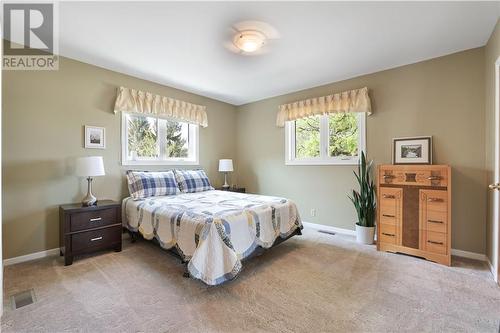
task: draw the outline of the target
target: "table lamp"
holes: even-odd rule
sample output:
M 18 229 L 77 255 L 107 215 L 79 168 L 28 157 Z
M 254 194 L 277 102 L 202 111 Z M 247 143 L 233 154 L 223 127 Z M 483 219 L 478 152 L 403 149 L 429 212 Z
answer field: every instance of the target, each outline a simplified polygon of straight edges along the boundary
M 91 206 L 97 204 L 97 199 L 92 193 L 92 185 L 93 177 L 98 176 L 104 176 L 105 174 L 103 160 L 102 156 L 93 156 L 87 157 L 78 158 L 76 162 L 76 168 L 75 172 L 77 176 L 82 177 L 87 177 L 88 185 L 88 189 L 87 194 L 84 198 L 82 202 L 82 206 Z
M 220 160 L 219 161 L 219 172 L 224 172 L 224 177 L 225 181 L 224 182 L 223 188 L 228 188 L 230 187 L 227 182 L 227 172 L 230 172 L 234 171 L 233 168 L 233 163 L 231 159 L 222 159 Z

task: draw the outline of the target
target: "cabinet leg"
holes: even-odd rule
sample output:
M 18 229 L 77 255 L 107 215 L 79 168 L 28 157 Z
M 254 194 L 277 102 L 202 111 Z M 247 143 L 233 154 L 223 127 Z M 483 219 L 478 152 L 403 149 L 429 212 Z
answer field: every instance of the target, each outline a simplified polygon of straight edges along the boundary
M 121 252 L 122 250 L 122 244 L 121 243 L 115 247 L 115 252 Z
M 64 256 L 64 255 L 61 249 L 60 251 L 60 256 Z
M 65 267 L 66 266 L 72 265 L 73 261 L 73 256 L 67 255 L 66 255 L 64 259 L 65 263 Z

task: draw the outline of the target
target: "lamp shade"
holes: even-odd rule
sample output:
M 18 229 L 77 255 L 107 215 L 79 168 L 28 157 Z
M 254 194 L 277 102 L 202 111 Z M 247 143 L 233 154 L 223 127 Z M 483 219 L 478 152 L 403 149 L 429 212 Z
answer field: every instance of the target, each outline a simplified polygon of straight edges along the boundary
M 102 156 L 92 156 L 90 157 L 84 157 L 76 159 L 76 168 L 75 173 L 77 176 L 84 177 L 102 176 L 105 175 L 103 160 Z
M 233 163 L 231 159 L 222 159 L 220 160 L 219 161 L 219 172 L 232 172 L 233 170 Z

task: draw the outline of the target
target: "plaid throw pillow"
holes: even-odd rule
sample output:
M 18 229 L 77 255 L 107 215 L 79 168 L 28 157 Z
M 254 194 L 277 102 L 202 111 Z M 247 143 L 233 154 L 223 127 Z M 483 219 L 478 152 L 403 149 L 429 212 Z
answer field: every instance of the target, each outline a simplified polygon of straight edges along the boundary
M 158 172 L 132 171 L 128 170 L 126 174 L 127 176 L 128 186 L 131 197 L 135 200 L 153 196 L 158 196 L 175 195 L 179 193 L 179 191 L 175 176 L 173 171 Z
M 175 176 L 177 181 L 179 185 L 180 190 L 185 193 L 202 192 L 202 191 L 215 190 L 211 185 L 209 180 L 204 170 L 175 170 Z

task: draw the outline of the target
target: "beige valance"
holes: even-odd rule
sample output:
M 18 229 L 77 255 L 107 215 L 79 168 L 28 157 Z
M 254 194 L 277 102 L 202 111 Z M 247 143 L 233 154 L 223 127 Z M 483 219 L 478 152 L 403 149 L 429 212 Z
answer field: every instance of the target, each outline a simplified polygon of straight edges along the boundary
M 146 115 L 152 115 L 160 117 L 170 118 L 199 125 L 203 127 L 207 127 L 208 123 L 206 111 L 206 107 L 201 105 L 192 104 L 187 102 L 142 91 L 123 87 L 118 88 L 118 95 L 116 100 L 114 109 L 115 113 L 122 111 L 139 113 Z
M 313 98 L 286 104 L 280 105 L 276 123 L 277 127 L 283 127 L 286 121 L 291 121 L 315 115 L 319 115 L 342 112 L 365 112 L 370 115 L 371 113 L 371 104 L 368 92 L 368 88 L 364 86 L 364 88 L 343 92 L 321 97 Z

